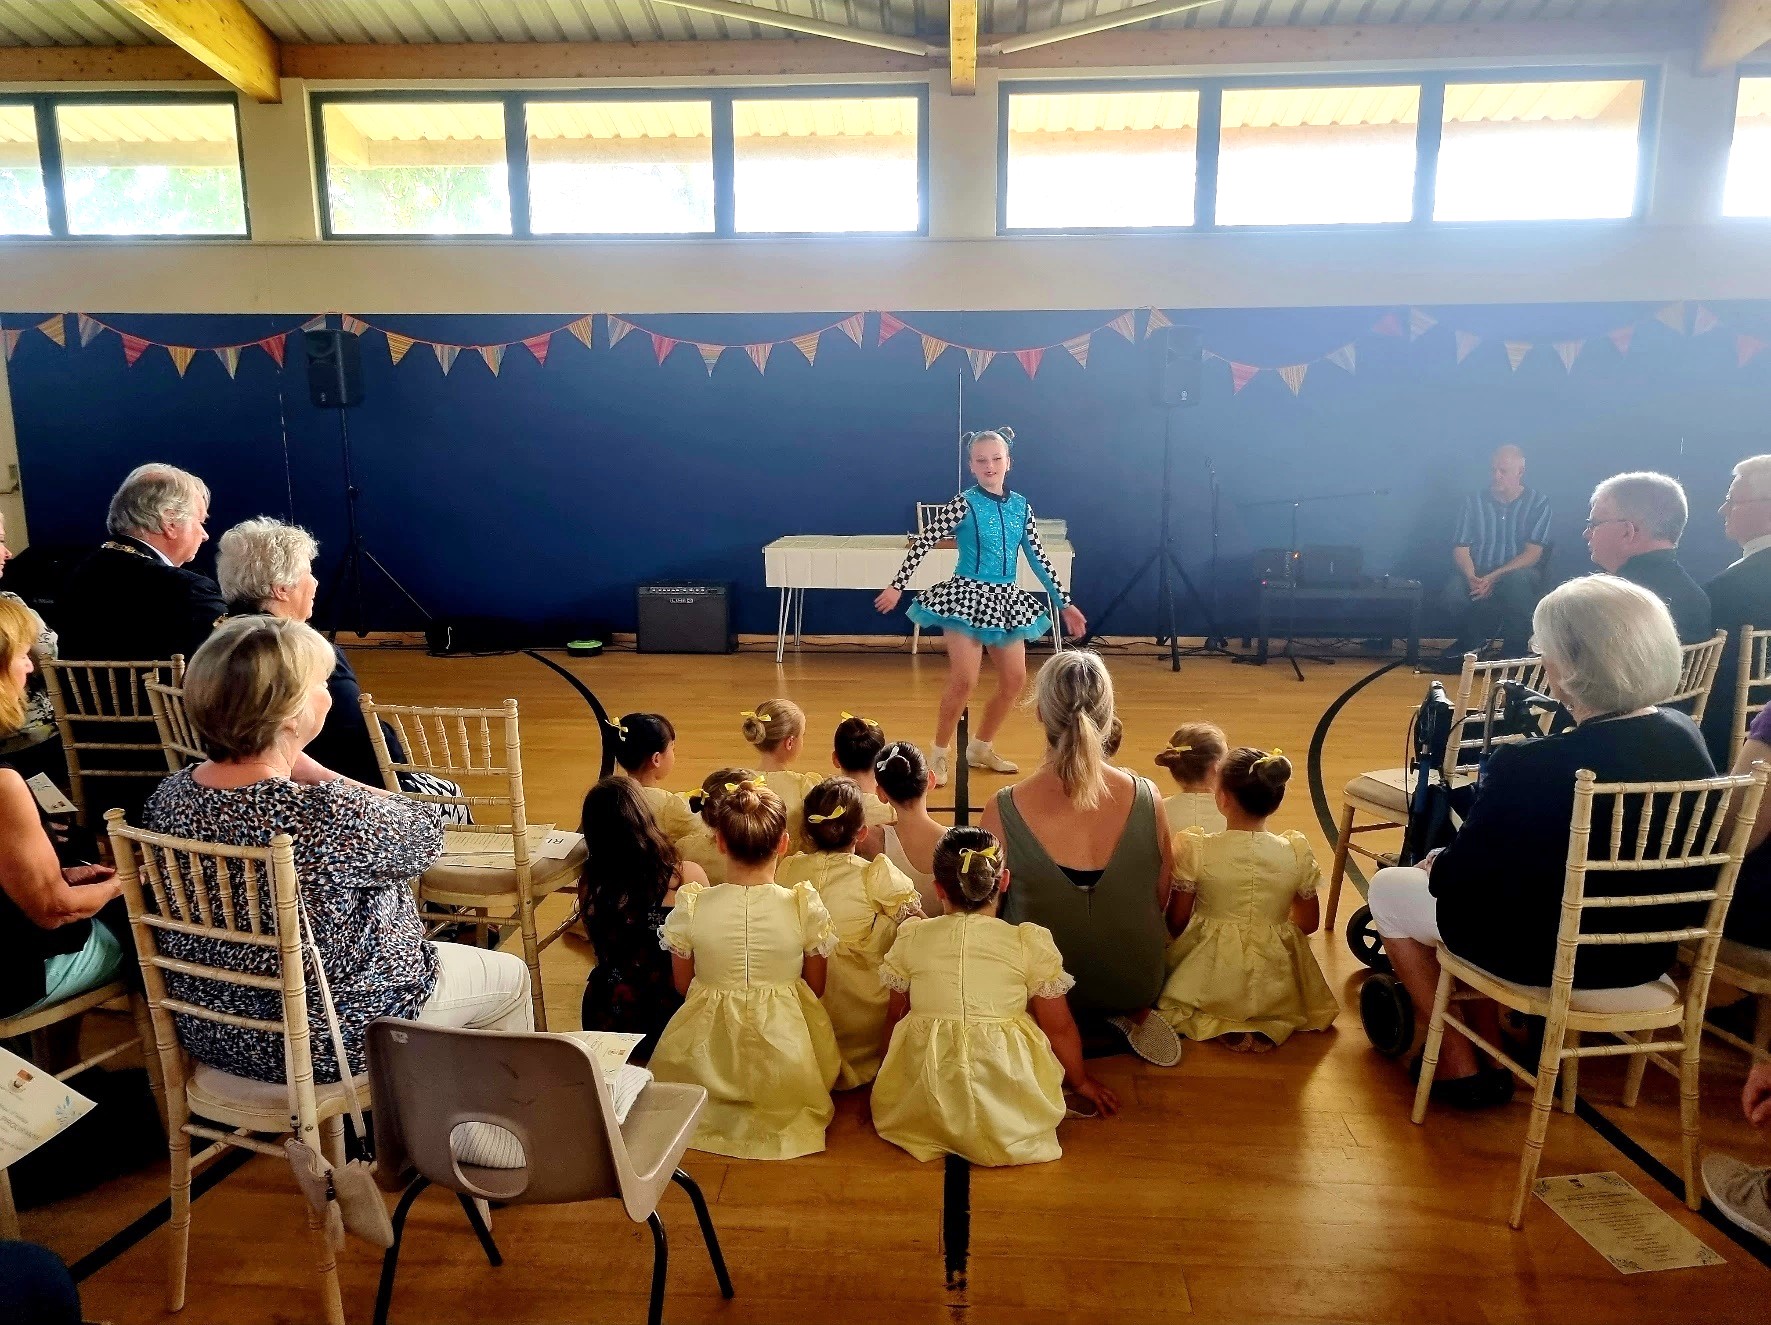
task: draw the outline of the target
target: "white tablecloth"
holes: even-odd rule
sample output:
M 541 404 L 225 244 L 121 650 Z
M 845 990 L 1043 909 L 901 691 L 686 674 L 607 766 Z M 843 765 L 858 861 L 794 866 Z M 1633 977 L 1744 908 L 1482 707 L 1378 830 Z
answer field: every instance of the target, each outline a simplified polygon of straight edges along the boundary
M 884 589 L 896 573 L 908 549 L 907 535 L 803 535 L 781 538 L 764 547 L 766 586 L 779 589 Z M 957 548 L 936 548 L 927 553 L 910 582 L 911 590 L 923 589 L 952 576 L 957 564 Z M 1063 586 L 1071 586 L 1074 552 L 1069 540 L 1043 537 L 1042 542 Z M 1023 588 L 1043 594 L 1044 588 L 1022 556 L 1018 561 L 1017 583 Z

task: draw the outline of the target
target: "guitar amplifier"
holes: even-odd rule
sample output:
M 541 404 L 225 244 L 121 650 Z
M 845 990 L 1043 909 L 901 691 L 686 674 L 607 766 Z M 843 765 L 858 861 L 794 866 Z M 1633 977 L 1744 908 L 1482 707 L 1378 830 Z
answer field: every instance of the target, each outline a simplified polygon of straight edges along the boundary
M 1363 553 L 1360 547 L 1343 545 L 1305 545 L 1299 551 L 1297 561 L 1297 577 L 1299 585 L 1314 588 L 1349 588 L 1359 586 L 1363 577 Z
M 637 588 L 637 651 L 641 653 L 728 653 L 736 650 L 736 637 L 731 625 L 731 584 L 701 581 L 664 581 L 639 584 Z

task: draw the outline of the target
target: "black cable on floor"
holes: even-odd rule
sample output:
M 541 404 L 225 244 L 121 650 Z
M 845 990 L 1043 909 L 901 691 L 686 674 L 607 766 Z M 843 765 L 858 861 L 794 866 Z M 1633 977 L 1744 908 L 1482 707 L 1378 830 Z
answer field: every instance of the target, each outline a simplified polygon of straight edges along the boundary
M 1331 843 L 1335 841 L 1339 830 L 1338 822 L 1327 796 L 1322 773 L 1322 753 L 1333 722 L 1348 703 L 1364 689 L 1381 677 L 1406 664 L 1405 660 L 1397 660 L 1383 665 L 1357 680 L 1325 709 L 1312 734 L 1307 757 L 1307 776 L 1312 805 L 1324 837 Z M 1358 890 L 1363 892 L 1364 876 L 1349 858 L 1346 869 Z
M 171 1203 L 167 1197 L 71 1266 L 70 1273 L 77 1284 L 107 1266 L 170 1220 Z M 210 1189 L 245 1165 L 257 1153 L 243 1148 L 233 1148 L 212 1161 L 193 1179 L 191 1197 L 193 1203 Z
M 942 1242 L 945 1268 L 946 1289 L 951 1293 L 963 1294 L 967 1286 L 967 1270 L 969 1254 L 970 1214 L 969 1198 L 971 1165 L 964 1158 L 951 1154 L 946 1157 L 943 1186 Z
M 559 674 L 581 695 L 595 714 L 601 755 L 598 779 L 606 778 L 612 774 L 615 766 L 613 751 L 609 738 L 610 719 L 607 711 L 592 690 L 570 670 L 536 650 L 530 649 L 521 651 L 529 657 Z

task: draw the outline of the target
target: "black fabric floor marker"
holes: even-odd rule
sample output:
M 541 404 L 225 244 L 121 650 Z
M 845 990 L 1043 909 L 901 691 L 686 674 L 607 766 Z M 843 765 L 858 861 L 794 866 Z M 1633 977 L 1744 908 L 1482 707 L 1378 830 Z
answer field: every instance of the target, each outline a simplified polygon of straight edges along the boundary
M 71 1266 L 70 1273 L 76 1282 L 82 1282 L 131 1249 L 170 1219 L 170 1197 L 160 1202 Z M 191 1197 L 192 1203 L 255 1157 L 256 1152 L 235 1147 L 212 1161 L 193 1179 Z
M 970 1232 L 970 1179 L 971 1167 L 968 1161 L 956 1155 L 948 1155 L 945 1160 L 943 1188 L 942 1239 L 946 1287 L 949 1294 L 963 1295 L 966 1291 Z

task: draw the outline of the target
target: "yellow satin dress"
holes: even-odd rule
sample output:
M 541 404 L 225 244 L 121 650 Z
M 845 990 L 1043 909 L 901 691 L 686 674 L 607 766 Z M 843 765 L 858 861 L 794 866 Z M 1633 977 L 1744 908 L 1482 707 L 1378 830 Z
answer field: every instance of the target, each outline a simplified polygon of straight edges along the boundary
M 923 1161 L 954 1153 L 977 1165 L 995 1166 L 1043 1162 L 1062 1156 L 1055 1128 L 1065 1115 L 1062 1067 L 1028 1007 L 1030 997 L 1062 997 L 1073 985 L 1049 930 L 1031 923 L 1012 925 L 993 916 L 956 913 L 904 923 L 880 970 L 886 987 L 909 994 L 910 1012 L 897 1026 L 873 1087 L 871 1109 L 877 1134 Z
M 832 1022 L 843 1063 L 835 1089 L 848 1090 L 872 1081 L 879 1069 L 888 993 L 879 976 L 880 965 L 896 939 L 900 923 L 922 914 L 914 883 L 883 855 L 871 861 L 849 853 L 822 852 L 787 856 L 777 872 L 777 881 L 785 886 L 809 881 L 832 916 L 839 942 L 831 956 L 822 1000 Z
M 1168 976 L 1156 1008 L 1179 1034 L 1198 1041 L 1236 1032 L 1258 1032 L 1280 1044 L 1297 1030 L 1323 1030 L 1331 1025 L 1340 1008 L 1301 930 L 1288 918 L 1292 899 L 1315 897 L 1320 881 L 1319 868 L 1302 833 L 1234 830 L 1209 834 L 1193 827 L 1174 835 L 1173 862 L 1178 885 L 1198 893 L 1188 928 L 1167 947 Z
M 661 787 L 640 785 L 639 790 L 656 824 L 668 839 L 675 844 L 701 826 L 700 818 L 690 810 L 684 797 Z
M 701 1084 L 710 1096 L 692 1145 L 699 1150 L 737 1158 L 786 1159 L 822 1151 L 834 1107 L 829 1093 L 842 1064 L 828 1014 L 801 975 L 806 955 L 828 956 L 838 942 L 830 916 L 812 885 L 683 884 L 662 933 L 663 945 L 676 955 L 695 959 L 695 975 L 683 1005 L 671 1018 L 648 1065 L 658 1080 Z
M 800 852 L 809 849 L 804 834 L 804 801 L 807 793 L 823 779 L 819 776 L 787 769 L 765 771 L 761 774 L 764 784 L 782 800 L 787 812 L 787 827 L 791 852 Z
M 673 841 L 681 859 L 699 864 L 706 873 L 711 884 L 723 884 L 726 879 L 726 857 L 720 852 L 714 832 L 698 814 L 692 814 L 693 825 L 684 836 Z

